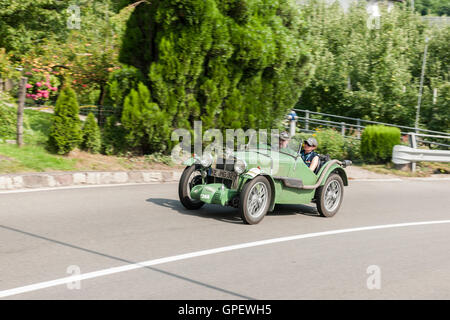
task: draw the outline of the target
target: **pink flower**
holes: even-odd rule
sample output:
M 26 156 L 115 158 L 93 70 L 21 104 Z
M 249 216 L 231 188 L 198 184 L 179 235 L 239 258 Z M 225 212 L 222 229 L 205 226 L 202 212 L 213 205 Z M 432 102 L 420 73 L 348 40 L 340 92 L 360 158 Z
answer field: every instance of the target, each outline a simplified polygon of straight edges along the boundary
M 34 87 L 32 85 L 27 83 L 26 86 L 27 89 Z
M 36 85 L 36 86 L 41 87 L 42 85 L 42 83 L 41 82 L 37 82 Z
M 26 96 L 28 98 L 29 98 L 33 95 L 28 93 L 27 93 Z
M 57 91 L 59 89 L 56 87 L 50 87 L 49 89 L 53 91 Z
M 32 75 L 32 73 L 30 72 L 26 72 L 25 75 Z

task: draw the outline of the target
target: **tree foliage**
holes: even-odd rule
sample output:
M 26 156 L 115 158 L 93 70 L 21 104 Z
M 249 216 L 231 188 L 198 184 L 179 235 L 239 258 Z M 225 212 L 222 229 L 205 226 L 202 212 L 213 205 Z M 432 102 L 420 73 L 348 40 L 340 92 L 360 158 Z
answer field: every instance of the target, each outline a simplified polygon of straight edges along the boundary
M 70 86 L 65 86 L 60 93 L 55 105 L 53 118 L 49 136 L 48 145 L 49 149 L 54 152 L 60 154 L 67 154 L 80 144 L 82 139 L 79 116 L 79 108 L 75 91 Z
M 64 1 L 50 0 L 0 0 L 0 47 L 4 48 L 8 51 L 14 51 L 21 54 L 25 53 L 33 47 L 40 44 L 43 39 L 53 36 L 62 40 L 67 33 L 66 22 L 69 15 L 67 11 L 68 4 Z
M 82 139 L 81 148 L 86 151 L 93 153 L 99 153 L 101 146 L 101 133 L 95 117 L 93 113 L 89 113 L 87 117 L 83 126 L 82 133 Z
M 162 112 L 156 103 L 152 102 L 152 98 L 148 89 L 143 83 L 139 83 L 137 90 L 132 89 L 129 95 L 125 98 L 124 107 L 121 120 L 123 126 L 127 131 L 126 138 L 132 148 L 143 154 L 146 154 L 159 151 L 165 151 L 167 147 L 167 142 L 170 138 L 169 119 L 166 113 Z
M 155 0 L 150 3 L 144 2 L 137 6 L 128 21 L 120 53 L 121 62 L 136 67 L 146 77 L 145 82 L 151 92 L 151 100 L 169 119 L 171 128 L 191 128 L 194 120 L 203 120 L 203 129 L 214 128 L 269 128 L 284 116 L 288 109 L 293 107 L 308 79 L 308 54 L 302 34 L 303 22 L 298 7 L 290 0 L 232 0 L 220 1 L 216 0 L 162 1 Z
M 428 14 L 441 16 L 442 15 L 450 16 L 450 0 L 415 0 L 414 3 L 414 9 L 420 13 L 422 15 L 428 15 Z
M 445 88 L 448 84 L 449 57 L 448 59 L 450 28 L 434 28 L 427 25 L 420 16 L 401 6 L 395 7 L 390 13 L 382 4 L 379 28 L 368 26 L 369 18 L 365 4 L 354 5 L 346 14 L 337 3 L 330 6 L 321 1 L 312 1 L 302 9 L 308 17 L 307 26 L 308 37 L 312 48 L 314 75 L 312 80 L 302 94 L 297 105 L 299 108 L 403 125 L 414 126 L 421 70 L 426 37 L 430 37 L 426 68 L 424 93 L 421 109 L 421 125 L 430 129 L 442 131 L 448 130 L 448 102 L 445 98 Z M 432 94 L 435 87 L 439 95 L 434 104 Z

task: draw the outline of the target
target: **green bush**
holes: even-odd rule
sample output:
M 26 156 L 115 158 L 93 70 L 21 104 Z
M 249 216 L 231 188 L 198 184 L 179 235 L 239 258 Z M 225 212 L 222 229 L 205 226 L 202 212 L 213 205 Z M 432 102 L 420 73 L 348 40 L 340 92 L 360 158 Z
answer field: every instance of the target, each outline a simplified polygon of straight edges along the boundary
M 101 146 L 101 135 L 100 130 L 95 117 L 93 113 L 89 113 L 86 120 L 82 130 L 82 139 L 81 148 L 86 151 L 93 153 L 99 153 Z
M 0 101 L 0 139 L 12 139 L 15 137 L 16 131 L 16 117 L 15 108 L 12 108 L 7 106 L 3 104 L 1 98 Z
M 204 129 L 251 128 L 273 128 L 295 104 L 312 73 L 312 67 L 308 62 L 310 49 L 306 46 L 304 22 L 294 1 L 278 0 L 263 1 L 245 0 L 192 0 L 188 1 L 170 0 L 145 2 L 136 7 L 128 20 L 119 56 L 120 62 L 138 69 L 145 77 L 144 82 L 151 91 L 151 102 L 170 119 L 169 129 L 179 128 L 192 129 L 195 120 L 201 120 Z M 158 134 L 150 136 L 153 150 L 160 149 L 160 143 L 167 144 L 166 155 L 171 148 L 170 139 L 160 142 Z M 139 131 L 133 130 L 133 143 Z
M 315 137 L 318 142 L 318 147 L 316 151 L 321 154 L 328 154 L 333 159 L 337 159 L 342 160 L 345 156 L 344 148 L 345 138 L 337 131 L 333 129 L 326 129 L 322 130 L 318 130 Z
M 59 154 L 67 154 L 80 144 L 82 139 L 79 116 L 79 108 L 76 95 L 73 89 L 67 86 L 62 89 L 56 102 L 48 143 L 49 150 Z
M 102 153 L 108 155 L 121 155 L 125 153 L 128 147 L 126 140 L 126 135 L 127 133 L 123 126 L 119 125 L 116 116 L 109 116 L 106 120 L 102 133 Z
M 313 134 L 307 133 L 297 133 L 294 138 L 295 140 L 299 140 L 303 141 L 310 137 L 314 137 L 318 142 L 318 147 L 315 151 L 321 154 L 327 154 L 333 159 L 338 159 L 343 160 L 346 156 L 346 150 L 344 147 L 346 139 L 337 131 L 333 129 L 318 129 Z
M 345 140 L 344 149 L 345 151 L 344 158 L 347 159 L 351 160 L 353 162 L 361 162 L 362 160 L 360 149 L 361 144 L 361 140 L 354 138 L 347 137 Z
M 114 115 L 119 119 L 121 118 L 122 114 L 125 97 L 130 93 L 131 89 L 136 88 L 139 82 L 143 82 L 144 78 L 138 69 L 130 66 L 123 65 L 121 69 L 114 71 L 110 76 L 107 84 L 106 89 L 105 105 L 112 106 L 114 110 Z
M 132 89 L 130 93 L 125 99 L 121 121 L 123 126 L 127 132 L 126 138 L 130 147 L 142 154 L 148 154 L 156 152 L 164 152 L 170 140 L 170 134 L 169 123 L 171 120 L 166 113 L 160 110 L 158 104 L 152 102 L 150 92 L 148 88 L 143 83 L 139 83 L 137 90 Z
M 392 154 L 392 150 L 395 145 L 400 144 L 400 130 L 397 128 L 378 125 L 372 126 L 367 126 L 364 130 L 361 137 L 361 154 L 363 158 L 366 162 L 373 163 L 385 163 L 390 161 Z

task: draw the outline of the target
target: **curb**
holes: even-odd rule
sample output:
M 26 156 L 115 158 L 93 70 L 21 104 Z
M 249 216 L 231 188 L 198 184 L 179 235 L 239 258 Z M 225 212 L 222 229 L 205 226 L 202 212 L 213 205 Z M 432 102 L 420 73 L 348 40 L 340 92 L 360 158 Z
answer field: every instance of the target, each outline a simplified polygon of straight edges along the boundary
M 124 171 L 102 172 L 98 171 L 76 172 L 60 172 L 38 173 L 4 174 L 0 175 L 0 191 L 11 190 L 16 190 L 46 188 L 52 188 L 78 186 L 93 186 L 116 185 L 156 183 L 178 182 L 182 174 L 182 170 L 175 170 L 171 171 L 165 170 L 155 170 L 151 171 Z M 353 178 L 349 177 L 349 182 L 379 182 L 402 181 L 450 181 L 450 177 L 434 178 L 435 177 L 421 178 L 393 178 L 375 179 Z
M 176 182 L 181 178 L 182 171 L 153 170 L 155 171 L 125 171 L 103 172 L 68 172 L 36 173 L 8 174 L 0 175 L 0 190 L 9 190 L 39 188 L 53 188 L 73 186 L 128 184 Z

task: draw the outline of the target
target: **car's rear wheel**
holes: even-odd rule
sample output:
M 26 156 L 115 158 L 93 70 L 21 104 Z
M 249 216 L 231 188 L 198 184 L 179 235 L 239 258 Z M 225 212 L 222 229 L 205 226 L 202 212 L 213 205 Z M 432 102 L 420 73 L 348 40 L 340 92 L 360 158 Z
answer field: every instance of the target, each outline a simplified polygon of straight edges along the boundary
M 268 211 L 270 205 L 271 199 L 271 186 L 269 182 L 266 178 L 262 176 L 258 176 L 250 181 L 244 185 L 243 189 L 240 195 L 240 202 L 239 209 L 244 223 L 249 224 L 257 224 L 264 218 Z
M 202 183 L 201 171 L 194 165 L 186 167 L 181 176 L 179 183 L 179 198 L 181 202 L 186 209 L 193 210 L 201 208 L 205 203 L 199 200 L 193 199 L 190 196 L 191 189 L 195 186 Z
M 316 201 L 317 209 L 320 215 L 324 217 L 331 217 L 335 215 L 338 211 L 342 203 L 344 192 L 344 185 L 341 177 L 337 174 L 331 174 L 326 181 L 324 185 L 318 188 L 316 192 Z

